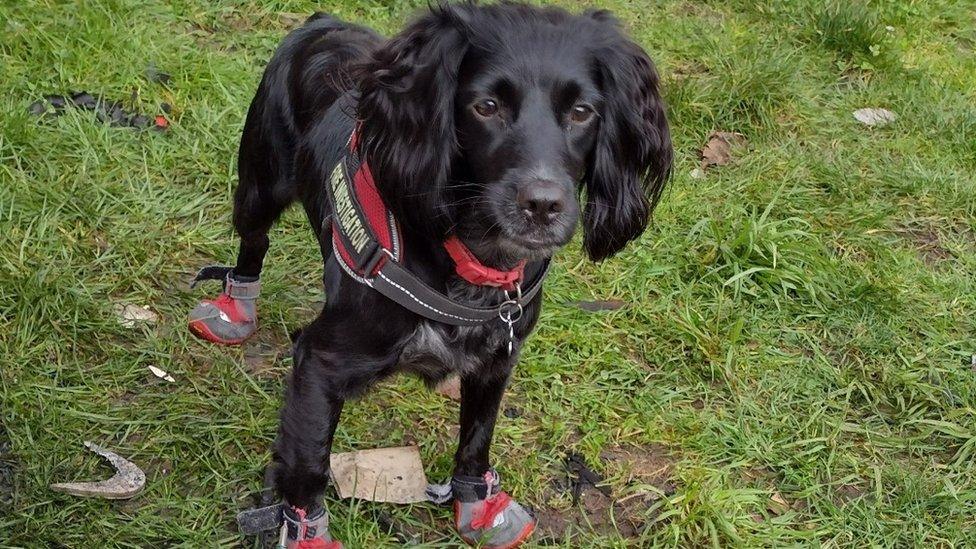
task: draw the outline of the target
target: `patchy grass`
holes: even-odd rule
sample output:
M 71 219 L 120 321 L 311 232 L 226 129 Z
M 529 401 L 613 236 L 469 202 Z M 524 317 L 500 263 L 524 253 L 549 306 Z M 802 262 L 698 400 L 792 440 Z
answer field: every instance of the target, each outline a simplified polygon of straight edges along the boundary
M 606 1 L 657 61 L 665 80 L 678 156 L 675 179 L 647 235 L 618 259 L 591 266 L 572 248 L 556 260 L 543 320 L 529 344 L 505 402 L 493 454 L 510 490 L 547 516 L 555 545 L 581 547 L 666 546 L 973 546 L 976 493 L 976 373 L 969 364 L 976 348 L 976 11 L 968 0 L 866 2 L 853 8 L 833 1 Z M 287 333 L 312 318 L 320 295 L 318 254 L 300 212 L 292 211 L 275 231 L 266 273 L 260 337 L 242 349 L 217 348 L 194 340 L 184 328 L 184 316 L 201 294 L 185 284 L 201 263 L 230 260 L 237 246 L 228 224 L 238 134 L 263 65 L 296 16 L 321 7 L 391 33 L 420 2 L 409 1 L 193 0 L 94 0 L 69 6 L 47 0 L 0 5 L 0 542 L 4 546 L 251 546 L 234 531 L 233 514 L 257 501 L 288 367 Z M 421 447 L 430 479 L 442 479 L 451 469 L 457 406 L 404 377 L 347 408 L 335 444 L 341 450 L 415 443 Z M 349 547 L 394 546 L 406 539 L 431 547 L 457 547 L 448 509 L 332 501 L 333 528 Z M 38 121 L 27 109 L 44 94 L 86 89 L 151 115 L 169 102 L 172 128 L 167 134 L 108 127 L 84 111 Z M 108 469 L 81 447 L 91 439 L 136 460 L 149 475 L 146 492 L 127 502 L 88 501 L 50 492 L 48 483 L 106 475 Z M 692 179 L 700 148 L 712 130 L 742 132 L 750 143 L 731 163 Z M 563 461 L 577 453 L 606 480 L 611 496 L 582 485 L 576 507 Z M 121 327 L 111 311 L 119 302 L 147 305 L 161 318 L 154 326 Z M 850 113 L 865 106 L 889 108 L 900 118 L 888 127 L 866 129 Z M 589 313 L 571 304 L 583 300 L 620 300 L 620 309 Z M 173 77 L 166 87 L 146 79 L 149 63 Z M 147 372 L 151 364 L 175 377 L 170 384 Z

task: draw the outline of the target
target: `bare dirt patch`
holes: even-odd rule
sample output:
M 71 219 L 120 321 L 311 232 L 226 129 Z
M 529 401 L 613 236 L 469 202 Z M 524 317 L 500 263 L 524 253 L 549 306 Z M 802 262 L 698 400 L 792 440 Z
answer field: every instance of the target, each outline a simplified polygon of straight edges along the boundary
M 844 484 L 836 487 L 834 501 L 838 506 L 842 506 L 859 499 L 866 495 L 865 489 L 855 484 Z
M 945 260 L 952 258 L 953 254 L 944 245 L 937 229 L 933 225 L 918 223 L 911 223 L 900 226 L 896 232 L 903 238 L 908 241 L 917 252 L 920 258 L 928 265 L 936 265 Z
M 653 444 L 640 446 L 617 446 L 606 449 L 601 455 L 600 473 L 575 454 L 570 454 L 567 459 L 564 472 L 554 478 L 549 501 L 559 502 L 572 499 L 568 509 L 559 504 L 536 509 L 540 540 L 563 540 L 581 531 L 591 531 L 607 534 L 615 533 L 626 538 L 638 537 L 645 526 L 646 510 L 661 497 L 674 494 L 676 487 L 671 477 L 675 460 L 673 455 L 664 445 Z M 606 478 L 617 479 L 610 482 Z
M 282 364 L 283 359 L 290 353 L 291 347 L 287 339 L 273 330 L 259 330 L 257 334 L 243 345 L 244 364 L 247 371 L 256 377 L 274 378 L 283 375 L 286 367 Z
M 674 491 L 674 486 L 671 480 L 674 462 L 674 458 L 668 448 L 660 444 L 650 444 L 641 446 L 618 446 L 605 450 L 601 456 L 608 468 L 620 467 L 631 475 L 627 482 L 638 481 L 655 486 L 665 491 Z

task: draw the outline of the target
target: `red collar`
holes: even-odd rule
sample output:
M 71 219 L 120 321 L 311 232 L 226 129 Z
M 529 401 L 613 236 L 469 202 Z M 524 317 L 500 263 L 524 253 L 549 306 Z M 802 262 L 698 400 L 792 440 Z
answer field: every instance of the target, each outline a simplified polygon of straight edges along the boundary
M 505 271 L 498 270 L 482 264 L 466 245 L 460 239 L 452 235 L 444 243 L 445 248 L 455 264 L 457 274 L 471 284 L 495 287 L 508 291 L 515 290 L 516 284 L 522 281 L 526 264 L 525 260 L 520 261 L 513 270 Z

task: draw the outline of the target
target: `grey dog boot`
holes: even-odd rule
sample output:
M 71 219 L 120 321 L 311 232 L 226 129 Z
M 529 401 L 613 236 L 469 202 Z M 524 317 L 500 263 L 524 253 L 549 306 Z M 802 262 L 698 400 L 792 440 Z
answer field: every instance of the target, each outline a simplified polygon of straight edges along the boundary
M 505 492 L 500 490 L 500 478 L 493 468 L 482 477 L 454 476 L 451 482 L 454 499 L 455 524 L 459 534 L 466 543 L 489 549 L 511 549 L 519 546 L 530 537 L 536 526 L 536 520 L 526 509 L 516 502 Z
M 283 522 L 278 545 L 275 549 L 343 549 L 342 543 L 332 539 L 329 530 L 329 521 L 328 512 L 324 505 L 318 507 L 310 512 L 286 504 L 283 508 L 282 513 Z
M 258 277 L 237 277 L 229 267 L 206 267 L 200 271 L 190 287 L 201 280 L 216 279 L 223 273 L 224 290 L 216 299 L 204 299 L 190 312 L 188 322 L 191 332 L 203 339 L 225 345 L 239 345 L 257 330 L 257 319 L 256 300 L 260 293 L 260 282 Z

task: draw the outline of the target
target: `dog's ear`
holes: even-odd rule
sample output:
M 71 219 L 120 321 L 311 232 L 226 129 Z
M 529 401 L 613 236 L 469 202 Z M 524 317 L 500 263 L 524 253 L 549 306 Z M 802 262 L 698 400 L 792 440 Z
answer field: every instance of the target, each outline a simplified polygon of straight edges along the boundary
M 457 154 L 454 119 L 454 106 L 459 68 L 468 46 L 463 29 L 467 6 L 456 6 L 433 6 L 431 11 L 413 22 L 402 32 L 378 48 L 358 70 L 360 96 L 357 111 L 360 124 L 358 145 L 367 160 L 381 196 L 400 222 L 415 231 L 436 233 L 445 231 L 442 195 L 453 160 Z
M 670 175 L 673 153 L 664 104 L 659 94 L 659 78 L 652 62 L 644 51 L 620 32 L 617 23 L 607 11 L 598 11 L 590 14 L 602 28 L 605 39 L 598 41 L 594 55 L 597 78 L 604 97 L 598 136 L 585 178 L 584 247 L 590 258 L 597 261 L 610 257 L 642 233 Z

